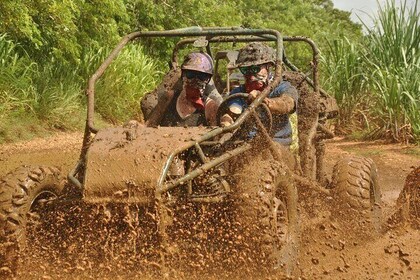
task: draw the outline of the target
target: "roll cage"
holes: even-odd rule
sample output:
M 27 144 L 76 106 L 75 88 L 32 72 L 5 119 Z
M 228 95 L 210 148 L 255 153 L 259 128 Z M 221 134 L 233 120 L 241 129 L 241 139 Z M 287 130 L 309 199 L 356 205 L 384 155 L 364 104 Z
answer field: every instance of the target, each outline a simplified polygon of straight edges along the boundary
M 262 131 L 266 131 L 255 110 L 275 87 L 282 81 L 282 63 L 286 64 L 292 71 L 300 71 L 284 56 L 283 41 L 300 42 L 308 43 L 312 50 L 312 78 L 305 76 L 306 80 L 311 83 L 314 89 L 314 99 L 319 100 L 318 69 L 318 49 L 312 40 L 304 37 L 283 37 L 277 30 L 269 29 L 247 29 L 239 27 L 188 27 L 188 28 L 163 31 L 144 31 L 134 32 L 123 37 L 110 54 L 89 79 L 86 93 L 88 98 L 87 107 L 87 117 L 81 153 L 78 162 L 75 167 L 69 174 L 68 179 L 82 190 L 88 149 L 93 137 L 99 130 L 94 126 L 95 96 L 95 85 L 98 80 L 124 47 L 131 41 L 145 38 L 164 37 L 170 38 L 174 37 L 181 38 L 174 48 L 171 60 L 171 67 L 175 69 L 179 67 L 178 56 L 180 49 L 199 40 L 207 42 L 206 49 L 209 55 L 212 55 L 211 45 L 217 43 L 234 42 L 275 42 L 276 60 L 274 78 L 267 87 L 238 118 L 232 125 L 225 127 L 216 127 L 198 138 L 190 141 L 186 148 L 173 151 L 167 159 L 156 187 L 156 196 L 160 197 L 164 193 L 184 183 L 197 177 L 210 169 L 251 148 L 250 142 L 237 146 L 223 154 L 210 159 L 203 151 L 203 147 L 219 145 L 224 144 L 217 140 L 222 134 L 236 130 L 250 117 L 254 118 L 257 128 Z M 176 156 L 189 149 L 195 149 L 201 160 L 201 165 L 184 176 L 175 180 L 168 179 L 168 170 Z M 316 167 L 311 156 L 301 155 L 301 164 L 304 175 L 311 178 L 315 177 Z M 299 144 L 304 149 L 313 149 L 313 142 L 317 142 L 316 135 L 312 134 L 309 139 L 303 141 L 299 140 Z M 312 123 L 310 129 L 316 131 L 319 124 L 316 118 Z M 262 133 L 267 142 L 272 141 L 267 133 Z

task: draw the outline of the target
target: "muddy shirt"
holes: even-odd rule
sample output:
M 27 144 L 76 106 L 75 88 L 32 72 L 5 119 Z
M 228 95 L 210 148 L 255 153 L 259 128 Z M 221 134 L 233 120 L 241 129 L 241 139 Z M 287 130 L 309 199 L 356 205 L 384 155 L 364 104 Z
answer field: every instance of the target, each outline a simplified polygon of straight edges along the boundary
M 181 92 L 180 90 L 176 92 L 174 97 L 171 101 L 160 123 L 160 126 L 167 126 L 171 127 L 178 126 L 176 127 L 197 126 L 201 126 L 199 125 L 207 126 L 207 123 L 205 115 L 205 111 L 201 109 L 196 109 L 196 111 L 191 114 L 184 119 L 182 119 L 178 112 L 176 107 L 177 101 Z M 205 104 L 208 97 L 204 96 L 202 98 L 203 103 Z
M 288 115 L 273 114 L 273 122 L 274 140 L 284 145 L 290 145 L 292 142 L 292 127 Z M 295 108 L 298 101 L 298 93 L 296 89 L 287 81 L 282 81 L 270 94 L 269 92 L 268 98 L 272 98 L 279 97 L 284 95 L 289 96 L 294 100 L 295 104 Z M 242 85 L 232 90 L 230 94 L 246 92 L 244 85 Z M 247 105 L 243 99 L 239 100 L 239 105 L 245 108 Z

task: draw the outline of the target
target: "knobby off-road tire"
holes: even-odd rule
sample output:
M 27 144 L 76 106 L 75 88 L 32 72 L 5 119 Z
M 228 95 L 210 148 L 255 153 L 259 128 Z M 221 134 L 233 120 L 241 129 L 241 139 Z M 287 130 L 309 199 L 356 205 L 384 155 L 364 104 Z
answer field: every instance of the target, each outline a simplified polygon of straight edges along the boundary
M 56 198 L 62 192 L 64 185 L 64 179 L 60 174 L 59 169 L 53 167 L 39 166 L 23 166 L 7 174 L 4 178 L 0 180 L 0 275 L 12 275 L 16 274 L 19 263 L 19 259 L 26 247 L 27 227 L 30 217 L 40 210 L 43 202 Z
M 373 227 L 375 233 L 381 233 L 381 221 L 382 217 L 381 204 L 381 194 L 377 179 L 377 169 L 375 164 L 372 159 L 368 158 L 354 156 L 345 158 L 337 162 L 333 169 L 332 186 L 332 193 L 336 200 L 336 210 L 335 215 L 337 215 L 347 223 L 351 223 L 359 226 L 369 231 Z
M 286 174 L 279 163 L 273 160 L 269 161 L 259 162 L 249 166 L 247 170 L 252 169 L 252 171 L 241 178 L 238 185 L 239 197 L 237 202 L 238 216 L 238 220 L 244 229 L 245 238 L 251 251 L 257 255 L 256 262 L 258 270 L 263 266 L 269 274 L 276 272 L 290 276 L 294 274 L 294 269 L 297 262 L 298 246 L 297 201 L 297 192 L 291 178 L 285 178 Z M 291 195 L 285 185 L 285 181 L 293 185 Z

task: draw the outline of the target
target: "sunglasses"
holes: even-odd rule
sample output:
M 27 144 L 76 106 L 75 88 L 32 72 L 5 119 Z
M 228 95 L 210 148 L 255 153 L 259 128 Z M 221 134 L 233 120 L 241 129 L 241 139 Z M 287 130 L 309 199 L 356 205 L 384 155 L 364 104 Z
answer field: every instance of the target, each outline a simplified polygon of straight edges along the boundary
M 211 77 L 212 76 L 206 73 L 195 71 L 185 71 L 184 73 L 187 79 L 192 79 L 196 78 L 202 81 L 206 81 L 210 79 Z
M 260 65 L 250 65 L 252 66 L 240 67 L 239 68 L 240 72 L 244 75 L 254 75 L 260 72 L 262 68 L 262 66 Z

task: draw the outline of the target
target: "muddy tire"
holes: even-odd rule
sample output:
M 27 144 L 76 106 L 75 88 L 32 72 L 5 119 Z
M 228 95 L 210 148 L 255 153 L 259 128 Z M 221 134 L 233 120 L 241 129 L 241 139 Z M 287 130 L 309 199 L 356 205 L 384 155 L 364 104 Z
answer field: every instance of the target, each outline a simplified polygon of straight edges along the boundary
M 371 159 L 362 157 L 347 157 L 337 162 L 333 169 L 332 186 L 332 191 L 333 195 L 336 200 L 336 207 L 338 211 L 332 211 L 346 222 L 352 222 L 368 230 L 373 228 L 377 234 L 381 231 L 381 194 L 377 179 L 377 171 L 375 163 Z
M 12 276 L 16 274 L 19 262 L 19 258 L 26 247 L 26 239 L 28 231 L 27 227 L 31 217 L 41 209 L 43 203 L 57 197 L 61 193 L 64 186 L 64 179 L 57 168 L 41 166 L 23 166 L 7 174 L 0 182 L 0 275 Z
M 296 188 L 291 195 L 283 185 L 285 175 L 279 164 L 275 161 L 265 161 L 267 162 L 258 163 L 259 167 L 253 167 L 253 172 L 247 174 L 254 174 L 254 179 L 249 176 L 245 176 L 239 184 L 240 188 L 240 197 L 238 201 L 238 221 L 244 226 L 245 238 L 249 243 L 250 250 L 255 252 L 258 256 L 257 265 L 259 267 L 264 266 L 270 274 L 274 272 L 289 275 L 293 275 L 298 251 L 297 208 L 297 199 Z

